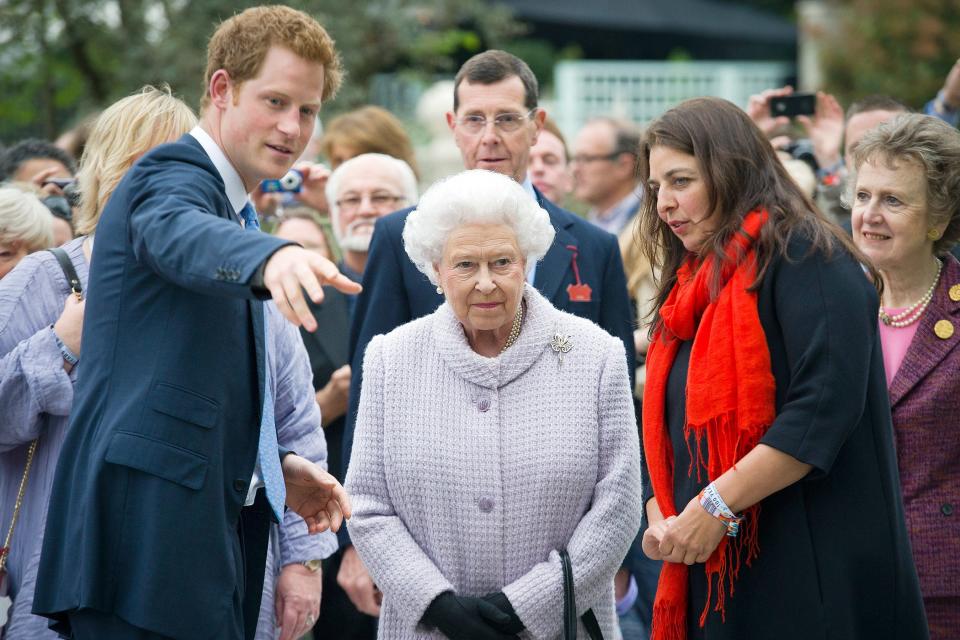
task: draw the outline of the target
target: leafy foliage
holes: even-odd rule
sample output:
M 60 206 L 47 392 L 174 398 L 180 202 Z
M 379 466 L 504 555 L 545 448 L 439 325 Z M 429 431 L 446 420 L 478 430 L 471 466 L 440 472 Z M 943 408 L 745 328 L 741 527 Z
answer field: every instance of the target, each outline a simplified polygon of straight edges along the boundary
M 960 53 L 956 38 L 960 30 L 960 5 L 954 0 L 843 0 L 837 3 L 838 20 L 835 32 L 819 34 L 824 44 L 823 60 L 827 89 L 845 104 L 871 94 L 888 94 L 917 109 L 932 98 L 943 85 L 945 77 Z
M 191 105 L 199 105 L 207 39 L 220 21 L 259 2 L 244 0 L 2 0 L 0 8 L 0 84 L 0 140 L 8 142 L 30 136 L 52 138 L 91 111 L 103 107 L 147 83 L 168 85 Z M 348 109 L 366 101 L 368 81 L 374 74 L 386 71 L 409 72 L 427 77 L 455 70 L 464 59 L 485 48 L 503 46 L 524 31 L 507 10 L 479 0 L 375 0 L 359 2 L 336 0 L 291 0 L 286 4 L 313 14 L 334 36 L 348 74 L 341 94 L 326 112 Z

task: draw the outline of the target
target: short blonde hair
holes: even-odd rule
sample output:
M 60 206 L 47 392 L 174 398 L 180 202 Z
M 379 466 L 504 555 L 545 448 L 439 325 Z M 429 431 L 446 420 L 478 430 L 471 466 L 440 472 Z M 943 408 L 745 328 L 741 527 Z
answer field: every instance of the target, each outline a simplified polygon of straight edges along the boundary
M 53 215 L 45 205 L 31 191 L 12 185 L 5 185 L 0 188 L 0 243 L 8 245 L 17 245 L 26 249 L 30 253 L 53 246 Z
M 80 195 L 80 203 L 75 219 L 77 235 L 87 235 L 94 232 L 105 205 L 124 175 L 141 156 L 157 145 L 175 140 L 192 129 L 197 123 L 196 117 L 190 108 L 180 100 L 172 96 L 169 87 L 157 88 L 148 85 L 136 93 L 120 100 L 109 107 L 97 118 L 87 142 L 78 173 L 78 188 Z
M 419 175 L 412 143 L 400 120 L 386 109 L 371 104 L 335 117 L 326 125 L 320 144 L 322 154 L 332 162 L 332 153 L 335 145 L 340 144 L 353 148 L 357 154 L 380 153 L 402 160 L 412 169 L 415 175 Z
M 332 38 L 316 20 L 304 12 L 280 5 L 252 7 L 222 22 L 210 39 L 207 50 L 207 60 L 201 104 L 202 113 L 210 103 L 209 87 L 212 76 L 221 68 L 227 72 L 235 87 L 257 76 L 271 47 L 276 46 L 286 48 L 301 58 L 318 63 L 324 68 L 324 83 L 321 99 L 326 101 L 334 96 L 339 88 L 342 76 L 341 63 Z

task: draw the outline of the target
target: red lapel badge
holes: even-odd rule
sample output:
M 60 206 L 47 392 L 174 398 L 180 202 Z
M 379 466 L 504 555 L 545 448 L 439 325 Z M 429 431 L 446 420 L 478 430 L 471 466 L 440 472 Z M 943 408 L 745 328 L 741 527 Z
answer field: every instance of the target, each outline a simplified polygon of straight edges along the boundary
M 577 260 L 578 256 L 578 248 L 574 245 L 567 245 L 566 248 L 572 252 L 572 257 L 571 261 L 576 283 L 568 285 L 567 290 L 569 298 L 571 302 L 591 302 L 592 288 L 587 284 L 581 282 Z

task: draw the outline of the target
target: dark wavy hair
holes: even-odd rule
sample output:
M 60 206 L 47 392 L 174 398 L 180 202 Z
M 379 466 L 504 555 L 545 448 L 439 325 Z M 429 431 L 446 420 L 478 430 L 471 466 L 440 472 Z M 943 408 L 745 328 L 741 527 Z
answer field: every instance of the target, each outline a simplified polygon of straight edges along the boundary
M 767 209 L 771 220 L 764 225 L 756 244 L 757 278 L 750 289 L 756 290 L 774 258 L 786 257 L 789 242 L 797 234 L 811 242 L 810 252 L 822 252 L 828 260 L 839 250 L 851 254 L 870 269 L 876 284 L 879 277 L 843 230 L 828 219 L 796 184 L 778 159 L 772 146 L 759 129 L 739 107 L 723 99 L 709 97 L 689 100 L 666 112 L 647 127 L 638 155 L 638 169 L 644 194 L 636 240 L 652 264 L 660 266 L 651 330 L 656 331 L 660 326 L 659 310 L 676 281 L 676 273 L 688 255 L 681 241 L 659 217 L 657 211 L 657 193 L 650 188 L 650 151 L 657 146 L 664 146 L 697 158 L 708 195 L 711 215 L 719 218 L 715 231 L 706 239 L 702 254 L 714 253 L 719 260 L 726 260 L 725 248 L 733 234 L 740 230 L 744 216 L 751 211 L 762 207 Z M 711 286 L 712 297 L 718 295 L 721 285 L 719 271 Z

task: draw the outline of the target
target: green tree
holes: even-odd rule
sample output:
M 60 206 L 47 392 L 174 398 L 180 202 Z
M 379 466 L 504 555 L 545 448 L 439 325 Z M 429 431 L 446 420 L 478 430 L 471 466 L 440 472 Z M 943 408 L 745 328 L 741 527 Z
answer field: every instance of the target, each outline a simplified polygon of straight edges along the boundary
M 844 104 L 871 94 L 888 94 L 917 109 L 932 98 L 943 84 L 945 77 L 960 53 L 957 37 L 960 32 L 960 5 L 954 0 L 843 0 L 837 3 L 837 28 L 832 32 L 823 34 L 823 61 L 827 90 L 835 94 Z
M 192 106 L 200 104 L 206 42 L 217 23 L 238 11 L 260 3 L 247 0 L 6 0 L 0 4 L 0 111 L 0 140 L 7 143 L 28 136 L 53 137 L 89 112 L 102 107 L 148 83 L 167 83 Z M 291 0 L 288 4 L 316 16 L 336 40 L 348 75 L 339 97 L 324 112 L 348 109 L 367 100 L 369 79 L 378 72 L 395 71 L 429 76 L 454 70 L 467 56 L 488 47 L 503 46 L 525 31 L 507 9 L 476 0 L 375 0 L 368 2 L 343 2 L 339 0 Z

